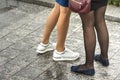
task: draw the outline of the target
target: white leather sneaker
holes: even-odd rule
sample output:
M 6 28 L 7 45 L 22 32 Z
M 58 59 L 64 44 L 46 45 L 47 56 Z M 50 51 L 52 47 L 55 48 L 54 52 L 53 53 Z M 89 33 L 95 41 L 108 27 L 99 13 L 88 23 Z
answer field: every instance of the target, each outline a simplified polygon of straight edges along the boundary
M 53 55 L 53 60 L 56 61 L 69 61 L 78 59 L 80 56 L 80 54 L 76 52 L 74 52 L 69 49 L 65 49 L 63 52 L 59 52 L 56 50 L 54 50 Z
M 54 50 L 54 46 L 50 43 L 46 44 L 41 43 L 39 44 L 38 45 L 36 52 L 39 53 L 43 54 L 44 53 L 49 51 Z

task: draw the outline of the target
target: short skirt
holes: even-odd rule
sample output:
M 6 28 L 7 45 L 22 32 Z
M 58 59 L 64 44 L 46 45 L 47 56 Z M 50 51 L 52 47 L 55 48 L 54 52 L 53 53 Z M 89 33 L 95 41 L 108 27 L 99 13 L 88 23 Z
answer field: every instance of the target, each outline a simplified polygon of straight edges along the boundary
M 68 0 L 56 0 L 57 3 L 64 7 L 68 7 Z
M 92 0 L 91 5 L 91 10 L 95 10 L 99 8 L 107 5 L 108 1 L 109 0 Z

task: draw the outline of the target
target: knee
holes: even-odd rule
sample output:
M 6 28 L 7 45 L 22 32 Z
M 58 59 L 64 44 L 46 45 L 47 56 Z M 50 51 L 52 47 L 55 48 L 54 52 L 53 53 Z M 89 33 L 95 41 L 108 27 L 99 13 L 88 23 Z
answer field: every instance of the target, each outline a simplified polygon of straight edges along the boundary
M 98 18 L 95 22 L 95 27 L 100 27 L 105 26 L 105 19 L 103 18 L 99 19 Z
M 89 22 L 91 23 L 88 22 L 86 23 L 82 23 L 83 28 L 93 28 L 94 27 L 94 23 Z

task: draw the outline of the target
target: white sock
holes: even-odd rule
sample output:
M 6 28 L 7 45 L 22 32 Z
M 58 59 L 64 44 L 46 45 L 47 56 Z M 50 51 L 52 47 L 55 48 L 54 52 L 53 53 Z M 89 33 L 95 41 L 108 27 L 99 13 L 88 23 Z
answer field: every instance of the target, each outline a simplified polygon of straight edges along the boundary
M 48 46 L 49 44 L 50 43 L 46 44 L 45 44 L 41 42 L 40 44 L 44 46 Z
M 60 52 L 56 50 L 55 50 L 57 54 L 63 54 L 65 50 L 61 52 Z

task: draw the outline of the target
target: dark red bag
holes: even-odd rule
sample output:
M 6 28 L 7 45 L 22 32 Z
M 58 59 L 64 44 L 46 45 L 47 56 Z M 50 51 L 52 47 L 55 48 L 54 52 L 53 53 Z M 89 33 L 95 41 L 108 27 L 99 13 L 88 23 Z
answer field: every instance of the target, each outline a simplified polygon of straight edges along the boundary
M 91 0 L 69 0 L 69 8 L 74 12 L 81 14 L 85 14 L 90 12 L 91 6 Z

